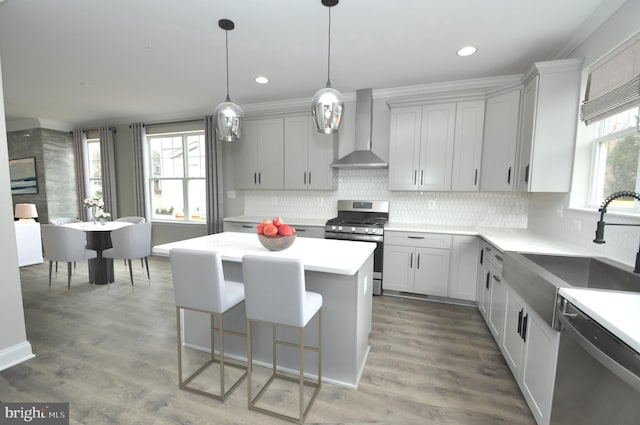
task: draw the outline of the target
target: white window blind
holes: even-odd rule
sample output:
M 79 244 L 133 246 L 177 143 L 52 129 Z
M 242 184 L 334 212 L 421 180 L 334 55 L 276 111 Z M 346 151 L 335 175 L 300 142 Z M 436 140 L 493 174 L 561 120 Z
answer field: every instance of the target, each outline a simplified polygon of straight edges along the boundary
M 640 32 L 622 44 L 590 67 L 585 97 L 581 110 L 581 119 L 588 124 L 616 114 L 640 104 Z

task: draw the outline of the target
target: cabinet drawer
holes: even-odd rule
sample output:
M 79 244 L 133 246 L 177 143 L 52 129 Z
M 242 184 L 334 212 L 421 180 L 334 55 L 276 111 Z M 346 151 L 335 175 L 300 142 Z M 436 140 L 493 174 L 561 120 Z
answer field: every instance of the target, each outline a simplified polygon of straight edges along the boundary
M 451 249 L 452 245 L 452 235 L 418 232 L 409 232 L 389 231 L 384 233 L 384 243 L 392 245 L 401 245 L 405 246 L 418 247 L 442 249 Z
M 302 226 L 292 225 L 296 230 L 297 236 L 302 237 L 314 238 L 318 238 L 323 239 L 324 237 L 324 227 L 316 226 Z
M 245 222 L 229 222 L 227 221 L 223 223 L 223 230 L 226 232 L 254 233 L 256 233 L 256 227 L 259 223 Z

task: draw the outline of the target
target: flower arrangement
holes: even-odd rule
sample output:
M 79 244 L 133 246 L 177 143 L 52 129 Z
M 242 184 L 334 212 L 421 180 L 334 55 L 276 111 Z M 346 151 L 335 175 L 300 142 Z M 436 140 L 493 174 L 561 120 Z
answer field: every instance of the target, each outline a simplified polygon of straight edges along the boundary
M 83 205 L 88 208 L 101 207 L 103 206 L 103 200 L 100 198 L 88 197 L 83 200 Z
M 96 218 L 102 220 L 106 220 L 110 218 L 111 217 L 110 213 L 103 211 L 105 210 L 99 209 L 98 209 L 95 215 Z

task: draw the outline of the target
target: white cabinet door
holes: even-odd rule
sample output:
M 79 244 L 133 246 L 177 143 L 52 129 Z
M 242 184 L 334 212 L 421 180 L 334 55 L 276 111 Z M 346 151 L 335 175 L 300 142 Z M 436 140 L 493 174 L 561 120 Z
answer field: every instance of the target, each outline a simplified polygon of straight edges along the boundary
M 533 145 L 535 116 L 536 114 L 536 100 L 538 93 L 538 88 L 539 76 L 536 76 L 525 85 L 523 92 L 521 135 L 517 190 L 525 192 L 529 190 L 529 184 L 531 164 L 531 156 Z
M 525 315 L 526 315 L 524 303 L 519 298 L 509 287 L 506 291 L 505 326 L 502 347 L 502 351 L 506 361 L 516 379 L 520 376 L 521 363 L 523 350 L 522 329 Z
M 452 175 L 452 185 L 451 189 L 455 191 L 478 191 L 480 186 L 480 178 L 485 110 L 485 101 L 477 101 L 461 102 L 457 103 L 456 108 L 454 147 Z
M 284 184 L 286 189 L 307 189 L 308 159 L 309 139 L 311 122 L 310 117 L 302 116 L 295 117 L 285 117 L 284 128 L 284 154 L 285 158 L 284 167 Z
M 489 299 L 490 297 L 487 323 L 499 347 L 502 344 L 502 340 L 504 332 L 505 314 L 506 308 L 506 288 L 501 276 L 496 273 L 491 273 Z
M 416 176 L 418 180 L 418 189 L 425 191 L 451 190 L 451 176 L 455 129 L 456 103 L 437 105 L 427 105 L 422 107 L 420 155 L 419 159 L 420 169 Z
M 308 147 L 308 163 L 307 188 L 315 190 L 333 190 L 337 189 L 337 169 L 332 168 L 331 165 L 337 158 L 338 136 L 335 134 L 329 135 L 322 133 L 316 131 L 310 117 L 308 117 L 310 135 Z
M 414 292 L 414 276 L 415 248 L 411 247 L 384 244 L 383 265 L 384 274 L 383 289 L 406 292 Z
M 388 182 L 389 190 L 417 190 L 418 186 L 418 176 L 420 164 L 420 146 L 422 111 L 422 107 L 412 107 L 392 108 L 391 113 Z
M 564 59 L 562 60 L 535 63 L 523 77 L 525 85 L 523 96 L 520 163 L 518 169 L 518 190 L 536 192 L 570 192 L 580 97 L 580 87 L 582 64 L 582 59 Z
M 282 117 L 273 119 L 249 120 L 244 124 L 242 137 L 237 142 L 238 154 L 236 158 L 236 188 L 243 189 L 282 189 L 284 185 L 283 155 L 284 137 L 284 126 Z
M 479 258 L 479 242 L 477 236 L 454 235 L 451 256 L 450 276 L 447 295 L 450 298 L 460 299 L 473 301 L 476 300 L 476 293 L 477 271 Z
M 414 292 L 418 294 L 440 296 L 445 297 L 447 294 L 447 290 L 449 278 L 450 250 L 427 248 L 416 248 L 414 259 L 415 277 L 415 287 Z
M 521 88 L 488 98 L 486 104 L 480 187 L 481 191 L 513 191 L 516 172 L 516 155 L 518 143 L 519 113 Z
M 524 331 L 524 357 L 521 372 L 521 389 L 538 424 L 548 424 L 550 420 L 551 406 L 552 402 L 560 333 L 554 330 L 534 312 L 529 312 L 525 315 L 527 325 Z
M 486 322 L 488 319 L 489 307 L 490 299 L 491 277 L 491 271 L 488 265 L 483 268 L 483 274 L 482 279 L 480 283 L 482 291 L 480 298 L 480 311 Z

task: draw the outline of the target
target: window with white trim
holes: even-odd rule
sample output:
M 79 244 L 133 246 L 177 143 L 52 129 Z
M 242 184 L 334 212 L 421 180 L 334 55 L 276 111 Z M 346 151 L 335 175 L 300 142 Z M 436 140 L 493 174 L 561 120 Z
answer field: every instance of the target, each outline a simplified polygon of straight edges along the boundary
M 206 218 L 205 144 L 204 131 L 191 131 L 187 132 L 156 134 L 146 135 L 149 148 L 149 190 L 151 202 L 151 220 L 190 222 L 204 222 Z
M 594 163 L 591 186 L 590 207 L 597 208 L 608 195 L 620 191 L 629 191 L 640 192 L 639 172 L 640 158 L 640 140 L 639 121 L 640 107 L 635 107 L 593 123 L 587 127 L 592 132 L 594 155 Z M 640 213 L 640 206 L 636 200 L 629 198 L 618 198 L 611 203 L 608 209 L 624 212 Z
M 99 199 L 103 199 L 102 169 L 101 160 L 100 142 L 99 138 L 93 138 L 89 139 L 86 139 L 87 165 L 86 184 L 87 182 L 87 196 Z

